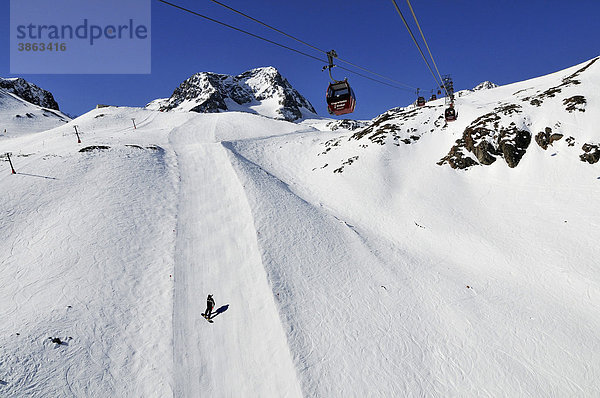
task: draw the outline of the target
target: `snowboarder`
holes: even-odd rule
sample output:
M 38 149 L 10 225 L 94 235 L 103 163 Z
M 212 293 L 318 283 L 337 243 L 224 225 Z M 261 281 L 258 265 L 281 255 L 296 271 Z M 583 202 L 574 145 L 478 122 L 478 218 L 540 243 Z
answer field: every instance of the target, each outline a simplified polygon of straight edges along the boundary
M 209 294 L 207 298 L 207 308 L 204 315 L 206 317 L 204 318 L 210 319 L 211 314 L 215 305 L 215 302 L 212 296 L 212 294 Z

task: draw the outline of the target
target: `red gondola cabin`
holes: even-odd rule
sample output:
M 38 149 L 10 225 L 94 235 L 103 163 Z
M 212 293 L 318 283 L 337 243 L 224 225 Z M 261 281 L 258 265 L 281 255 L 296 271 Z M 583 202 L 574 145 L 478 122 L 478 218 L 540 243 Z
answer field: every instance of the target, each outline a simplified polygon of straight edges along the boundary
M 342 115 L 354 112 L 356 101 L 355 95 L 348 82 L 345 80 L 329 84 L 327 91 L 326 99 L 328 107 L 328 113 L 336 115 Z
M 456 120 L 457 116 L 457 113 L 455 109 L 451 106 L 445 110 L 445 119 L 447 122 Z

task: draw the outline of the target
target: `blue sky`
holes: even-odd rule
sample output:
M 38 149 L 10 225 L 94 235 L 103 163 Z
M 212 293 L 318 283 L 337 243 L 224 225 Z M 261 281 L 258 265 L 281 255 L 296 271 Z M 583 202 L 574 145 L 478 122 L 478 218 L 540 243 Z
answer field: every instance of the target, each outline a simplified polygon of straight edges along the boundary
M 599 55 L 600 0 L 567 1 L 541 0 L 508 1 L 412 0 L 412 4 L 441 73 L 453 75 L 456 90 L 472 87 L 485 80 L 506 84 L 550 73 L 585 61 Z M 98 103 L 141 106 L 154 99 L 168 97 L 181 82 L 196 72 L 206 71 L 234 74 L 259 66 L 275 66 L 313 105 L 321 115 L 327 115 L 324 97 L 329 78 L 321 63 L 151 0 L 152 4 L 152 73 L 148 75 L 23 75 L 21 76 L 52 92 L 63 111 L 73 115 L 84 114 Z M 436 85 L 390 0 L 313 0 L 284 2 L 271 0 L 221 0 L 227 4 L 325 50 L 335 49 L 341 58 L 427 92 Z M 406 105 L 415 100 L 415 93 L 388 87 L 341 70 L 333 70 L 336 78 L 348 77 L 357 97 L 357 106 L 353 117 L 363 119 L 374 117 L 392 107 Z M 321 54 L 231 12 L 207 0 L 169 0 L 174 3 L 317 56 Z M 4 1 L 0 19 L 0 77 L 14 77 L 9 72 L 9 24 L 8 1 Z M 405 0 L 396 0 L 406 18 L 412 17 Z M 416 26 L 412 23 L 414 34 L 419 35 Z

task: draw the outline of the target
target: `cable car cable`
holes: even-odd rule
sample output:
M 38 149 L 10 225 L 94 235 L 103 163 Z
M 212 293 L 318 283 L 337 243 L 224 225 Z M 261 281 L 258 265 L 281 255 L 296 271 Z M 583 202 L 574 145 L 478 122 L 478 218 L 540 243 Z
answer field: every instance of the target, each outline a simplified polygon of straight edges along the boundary
M 210 1 L 241 15 L 251 20 L 260 24 L 277 32 L 284 35 L 305 45 L 312 48 L 317 51 L 324 53 L 327 52 L 323 50 L 303 41 L 293 36 L 282 31 L 246 14 L 227 5 L 216 0 L 210 0 Z
M 442 82 L 442 78 L 429 47 L 424 35 L 417 18 L 410 2 L 410 0 L 406 0 L 414 19 L 416 23 L 422 38 L 425 44 L 433 64 L 440 80 Z M 442 85 L 447 96 L 449 96 L 448 92 L 445 87 L 446 86 Z
M 275 45 L 297 53 L 318 61 L 323 63 L 327 63 L 327 61 L 288 46 L 279 43 L 244 30 L 201 14 L 178 5 L 169 2 L 165 0 L 157 0 L 160 2 L 173 7 L 192 14 L 229 28 Z M 370 77 L 339 65 L 337 67 L 362 77 L 396 89 L 402 90 L 413 91 L 407 88 L 394 85 Z
M 345 67 L 337 65 L 337 67 L 344 70 L 354 74 L 362 77 L 379 83 L 394 88 L 401 90 L 409 91 L 412 92 L 412 88 L 400 87 L 382 81 L 377 79 L 375 79 L 361 73 L 357 72 Z
M 319 58 L 295 49 L 287 46 L 265 38 L 252 33 L 233 26 L 219 21 L 210 17 L 203 15 L 188 9 L 175 4 L 169 2 L 165 0 L 157 0 L 160 2 L 173 7 L 200 17 L 208 20 L 237 31 L 243 33 L 278 46 L 322 62 L 327 62 Z
M 210 0 L 210 1 L 238 14 L 243 16 L 266 27 L 286 36 L 303 44 L 317 51 L 327 54 L 327 51 L 323 50 L 304 41 L 298 38 L 257 19 L 244 13 L 225 4 L 219 1 L 215 0 Z M 337 58 L 338 61 L 343 62 L 354 67 L 377 76 L 393 82 L 400 85 L 413 89 L 416 88 L 411 86 L 375 72 L 340 58 Z
M 422 57 L 431 73 L 438 86 L 441 86 L 441 83 L 439 83 L 424 54 L 409 26 L 407 22 L 397 4 L 395 0 L 391 0 L 393 3 L 398 13 L 402 19 L 406 27 L 414 42 L 422 56 Z

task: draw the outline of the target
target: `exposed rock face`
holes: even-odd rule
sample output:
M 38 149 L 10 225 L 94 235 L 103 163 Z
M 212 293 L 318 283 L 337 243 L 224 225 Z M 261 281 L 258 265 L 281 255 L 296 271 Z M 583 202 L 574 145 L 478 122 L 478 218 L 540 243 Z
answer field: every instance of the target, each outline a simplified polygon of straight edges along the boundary
M 478 163 L 482 165 L 489 165 L 493 163 L 500 157 L 504 159 L 509 167 L 513 168 L 517 166 L 531 142 L 531 134 L 528 130 L 518 127 L 514 121 L 507 126 L 501 126 L 502 116 L 521 113 L 521 106 L 514 104 L 505 104 L 496 108 L 491 112 L 476 119 L 464 130 L 462 139 L 457 140 L 447 156 L 440 160 L 439 165 L 447 163 L 452 167 L 462 169 L 472 166 Z M 467 155 L 464 151 L 472 153 L 477 161 Z
M 455 145 L 451 148 L 449 153 L 436 164 L 440 165 L 447 164 L 451 167 L 455 169 L 466 169 L 469 167 L 477 165 L 477 161 L 463 152 L 463 147 L 464 149 L 466 145 L 464 139 L 457 140 Z
M 251 70 L 235 76 L 207 72 L 197 73 L 185 81 L 176 89 L 168 100 L 160 104 L 160 110 L 165 111 L 176 110 L 174 109 L 203 113 L 212 113 L 230 110 L 251 112 L 286 120 L 293 121 L 303 117 L 303 112 L 316 113 L 312 105 L 287 82 L 274 67 L 265 67 Z M 267 102 L 271 105 L 264 106 Z
M 34 84 L 29 82 L 22 78 L 16 78 L 6 79 L 0 78 L 0 88 L 4 89 L 13 94 L 26 101 L 39 106 L 42 107 L 55 110 L 59 110 L 59 107 L 52 94 L 48 91 L 42 89 Z
M 539 146 L 545 150 L 548 148 L 548 145 L 552 145 L 552 143 L 562 138 L 564 134 L 556 133 L 552 134 L 552 130 L 550 127 L 546 127 L 544 132 L 540 132 L 535 136 L 535 140 Z
M 475 91 L 489 89 L 493 88 L 498 87 L 498 85 L 492 82 L 488 81 L 484 81 L 476 86 L 471 90 Z
M 585 112 L 585 106 L 587 102 L 585 98 L 586 97 L 584 97 L 580 95 L 576 95 L 576 96 L 571 97 L 563 100 L 563 104 L 566 105 L 566 109 L 569 113 L 573 112 L 577 110 L 581 112 Z
M 340 129 L 350 130 L 352 131 L 360 129 L 366 127 L 368 123 L 349 119 L 343 119 L 339 120 L 333 121 L 327 124 L 327 127 L 332 131 Z
M 600 159 L 600 144 L 592 144 L 586 143 L 582 147 L 584 154 L 580 155 L 581 161 L 587 162 L 591 164 L 597 163 Z
M 532 137 L 530 131 L 518 129 L 514 123 L 512 123 L 508 128 L 502 129 L 500 131 L 498 142 L 502 155 L 510 168 L 515 168 L 518 164 L 524 155 L 531 142 Z

